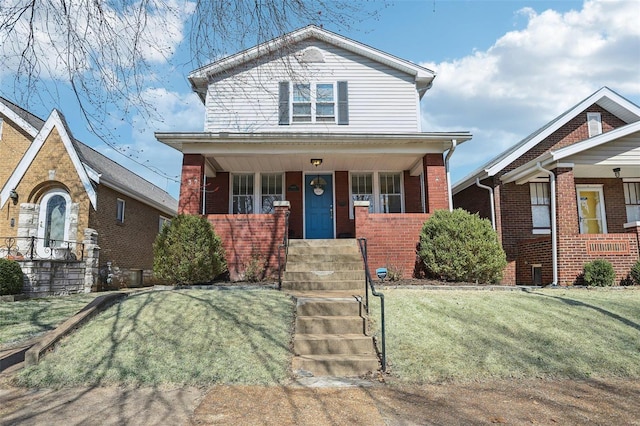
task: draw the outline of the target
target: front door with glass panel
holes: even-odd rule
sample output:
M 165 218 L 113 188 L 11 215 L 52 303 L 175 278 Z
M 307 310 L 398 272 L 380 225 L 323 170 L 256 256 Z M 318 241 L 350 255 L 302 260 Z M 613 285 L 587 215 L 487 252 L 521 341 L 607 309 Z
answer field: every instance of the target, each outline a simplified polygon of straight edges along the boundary
M 604 200 L 602 188 L 598 186 L 577 186 L 576 190 L 577 194 L 580 234 L 602 234 L 607 233 L 604 206 Z
M 314 175 L 305 175 L 305 238 L 312 239 L 329 239 L 334 238 L 333 201 L 333 194 L 332 175 Z

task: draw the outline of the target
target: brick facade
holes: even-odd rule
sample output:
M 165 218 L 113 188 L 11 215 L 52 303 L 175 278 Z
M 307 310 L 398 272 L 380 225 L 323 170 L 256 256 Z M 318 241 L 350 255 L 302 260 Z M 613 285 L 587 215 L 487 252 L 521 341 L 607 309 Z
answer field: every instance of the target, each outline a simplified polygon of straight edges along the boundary
M 632 264 L 638 259 L 637 242 L 633 242 L 633 232 L 625 234 L 624 224 L 626 220 L 622 179 L 610 177 L 596 178 L 576 178 L 573 168 L 561 166 L 552 170 L 556 176 L 556 186 L 559 284 L 566 285 L 581 283 L 581 274 L 585 263 L 596 258 L 604 258 L 612 262 L 616 270 L 618 282 L 625 278 Z M 598 105 L 594 104 L 577 114 L 563 126 L 507 166 L 495 176 L 481 182 L 494 187 L 497 230 L 507 257 L 508 263 L 503 275 L 503 284 L 532 284 L 532 265 L 542 265 L 542 284 L 550 283 L 553 279 L 551 248 L 551 237 L 533 234 L 533 230 L 529 184 L 501 183 L 501 176 L 551 150 L 557 150 L 588 138 L 587 112 L 597 112 L 601 114 L 603 133 L 627 124 Z M 593 240 L 594 235 L 580 235 L 576 185 L 597 185 L 603 187 L 603 192 L 608 234 L 596 236 L 610 243 L 625 242 L 629 248 L 626 254 L 594 253 L 587 250 L 587 242 Z M 489 199 L 488 191 L 482 190 L 474 184 L 454 195 L 454 206 L 479 213 L 481 217 L 490 218 Z

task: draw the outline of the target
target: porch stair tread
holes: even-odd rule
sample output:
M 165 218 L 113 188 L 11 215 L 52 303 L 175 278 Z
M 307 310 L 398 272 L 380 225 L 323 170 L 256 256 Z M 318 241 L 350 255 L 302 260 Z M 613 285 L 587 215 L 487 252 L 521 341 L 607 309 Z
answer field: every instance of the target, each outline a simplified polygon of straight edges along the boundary
M 367 319 L 363 314 L 362 299 L 365 291 L 364 270 L 356 239 L 344 240 L 290 240 L 287 263 L 282 285 L 283 290 L 297 299 L 295 330 L 293 344 L 294 356 L 292 362 L 293 371 L 301 375 L 330 376 L 358 376 L 378 370 L 379 362 L 372 337 L 366 335 Z

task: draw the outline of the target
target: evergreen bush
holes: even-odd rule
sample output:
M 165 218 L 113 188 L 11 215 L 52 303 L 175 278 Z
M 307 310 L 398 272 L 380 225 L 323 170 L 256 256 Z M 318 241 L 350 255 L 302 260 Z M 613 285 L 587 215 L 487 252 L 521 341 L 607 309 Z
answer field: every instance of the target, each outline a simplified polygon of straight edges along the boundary
M 450 212 L 445 210 L 436 211 L 424 224 L 421 233 L 419 255 L 425 265 L 427 274 L 434 278 L 450 281 L 493 283 L 500 281 L 503 271 L 506 266 L 506 256 L 499 242 L 497 234 L 488 220 L 482 219 L 476 214 L 471 214 L 461 208 Z
M 598 286 L 602 287 L 607 286 L 611 286 L 614 284 L 615 276 L 615 272 L 611 263 L 604 259 L 597 259 L 584 265 L 584 283 L 588 286 Z
M 634 284 L 636 285 L 640 285 L 640 258 L 633 266 L 631 269 L 630 274 L 631 279 L 632 279 Z
M 17 261 L 0 258 L 0 295 L 10 295 L 21 294 L 23 287 L 23 274 L 19 263 Z
M 181 285 L 209 282 L 226 270 L 225 254 L 220 237 L 216 235 L 211 225 L 204 217 L 189 215 L 180 215 L 172 220 L 170 224 L 164 226 L 154 242 L 154 262 L 153 267 L 155 276 L 159 279 Z

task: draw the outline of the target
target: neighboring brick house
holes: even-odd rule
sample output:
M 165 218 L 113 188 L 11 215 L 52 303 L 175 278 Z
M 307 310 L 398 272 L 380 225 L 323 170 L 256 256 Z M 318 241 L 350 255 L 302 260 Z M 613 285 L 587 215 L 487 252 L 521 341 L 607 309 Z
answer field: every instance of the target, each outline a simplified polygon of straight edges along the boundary
M 550 284 L 569 285 L 582 283 L 581 273 L 586 262 L 596 259 L 607 259 L 614 265 L 618 282 L 625 280 L 632 266 L 639 258 L 640 210 L 640 108 L 606 87 L 596 92 L 454 185 L 454 205 L 475 212 L 486 218 L 493 218 L 509 262 L 502 282 L 510 284 Z
M 244 266 L 255 256 L 263 258 L 269 270 L 277 266 L 277 246 L 282 243 L 285 230 L 285 211 L 289 210 L 288 236 L 299 239 L 368 238 L 372 267 L 387 265 L 402 269 L 406 277 L 414 273 L 416 244 L 422 224 L 433 210 L 450 208 L 447 162 L 456 145 L 471 139 L 469 132 L 422 132 L 420 100 L 432 85 L 435 72 L 315 26 L 307 26 L 271 41 L 222 59 L 194 71 L 188 76 L 193 88 L 207 107 L 203 133 L 156 133 L 158 140 L 184 153 L 179 211 L 192 214 L 205 214 L 223 239 L 232 280 L 241 278 Z M 369 207 L 356 207 L 362 202 L 369 202 Z
M 109 261 L 122 283 L 131 285 L 140 284 L 143 274 L 151 274 L 153 258 L 152 245 L 162 223 L 174 216 L 177 210 L 177 201 L 164 191 L 82 143 L 74 139 L 63 117 L 57 110 L 53 110 L 46 121 L 39 118 L 5 99 L 0 97 L 0 156 L 2 163 L 0 170 L 0 250 L 7 250 L 8 245 L 17 246 L 21 256 L 30 257 L 28 242 L 32 237 L 36 237 L 33 257 L 38 258 L 59 258 L 71 250 L 76 258 L 86 228 L 94 229 L 98 233 L 99 265 L 103 269 Z

